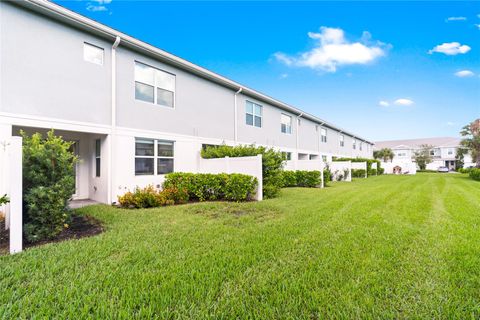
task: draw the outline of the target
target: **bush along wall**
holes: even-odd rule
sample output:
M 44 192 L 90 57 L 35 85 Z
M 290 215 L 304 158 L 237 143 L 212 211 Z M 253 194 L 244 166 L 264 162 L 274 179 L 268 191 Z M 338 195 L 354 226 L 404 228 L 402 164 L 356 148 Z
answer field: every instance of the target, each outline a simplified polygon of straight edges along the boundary
M 469 177 L 474 180 L 480 181 L 480 168 L 472 168 L 469 173 Z
M 327 187 L 332 180 L 332 175 L 330 169 L 326 168 L 323 170 L 324 186 Z
M 128 192 L 118 198 L 119 206 L 126 208 L 148 208 L 178 204 L 182 204 L 191 201 L 211 201 L 215 200 L 238 201 L 236 202 L 251 200 L 255 194 L 257 186 L 257 179 L 251 176 L 240 174 L 204 174 L 182 173 L 174 173 L 167 175 L 162 190 L 157 190 L 152 186 L 148 186 L 144 188 L 137 188 L 132 192 Z
M 299 170 L 295 171 L 283 171 L 283 187 L 306 187 L 313 188 L 321 186 L 321 171 L 306 171 Z
M 23 188 L 24 222 L 24 234 L 27 241 L 35 242 L 55 237 L 67 226 L 71 218 L 70 212 L 67 208 L 68 202 L 75 190 L 74 169 L 77 158 L 70 150 L 72 143 L 64 141 L 61 137 L 55 136 L 53 130 L 47 133 L 45 140 L 39 132 L 30 137 L 21 131 L 23 139 Z
M 362 162 L 366 162 L 367 164 L 367 176 L 372 176 L 377 174 L 381 175 L 384 171 L 381 167 L 381 163 L 380 161 L 375 159 L 359 158 L 338 158 L 334 157 L 332 161 L 341 161 Z M 372 165 L 373 163 L 377 163 L 377 169 L 372 169 Z
M 283 185 L 283 177 L 282 173 L 283 169 L 283 164 L 286 159 L 280 152 L 270 148 L 251 145 L 243 145 L 232 147 L 234 146 L 221 145 L 223 146 L 208 146 L 202 150 L 201 155 L 204 159 L 231 157 L 240 157 L 262 155 L 263 190 L 263 196 L 266 198 L 272 198 L 278 195 L 280 189 Z
M 366 170 L 362 169 L 352 169 L 352 173 L 351 171 L 352 177 L 357 178 L 365 178 Z M 376 171 L 375 169 L 372 169 L 372 171 L 375 170 L 376 173 Z

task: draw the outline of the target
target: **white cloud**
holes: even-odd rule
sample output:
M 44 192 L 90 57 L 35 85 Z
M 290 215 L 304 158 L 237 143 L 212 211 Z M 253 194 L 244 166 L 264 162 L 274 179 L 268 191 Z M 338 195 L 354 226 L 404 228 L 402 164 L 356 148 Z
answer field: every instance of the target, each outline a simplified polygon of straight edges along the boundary
M 280 79 L 286 79 L 288 76 L 288 74 L 284 73 L 280 75 Z
M 283 63 L 288 66 L 307 67 L 314 69 L 324 70 L 328 72 L 335 72 L 339 66 L 359 64 L 367 64 L 386 54 L 385 50 L 388 46 L 381 42 L 371 43 L 370 39 L 371 37 L 368 32 L 364 32 L 360 41 L 356 42 L 350 42 L 345 37 L 344 30 L 337 28 L 321 27 L 319 33 L 309 32 L 308 34 L 309 38 L 314 39 L 315 43 L 314 47 L 310 50 L 299 54 L 295 56 L 290 56 L 284 53 L 280 52 L 275 53 L 274 56 L 278 61 Z
M 479 29 L 480 29 L 480 24 L 473 24 Z
M 458 77 L 469 77 L 474 76 L 474 73 L 472 71 L 468 70 L 463 70 L 456 72 L 454 75 Z
M 448 17 L 446 20 L 446 22 L 453 21 L 463 21 L 467 20 L 467 18 L 462 16 L 457 16 L 455 17 Z
M 403 98 L 401 98 L 394 101 L 395 106 L 396 105 L 401 106 L 410 106 L 414 104 L 414 101 L 413 101 L 409 99 Z
M 87 2 L 86 7 L 86 8 L 88 11 L 97 12 L 108 11 L 108 9 L 106 5 L 110 4 L 113 1 L 111 0 L 94 0 Z
M 450 122 L 450 121 L 445 124 L 448 126 L 454 126 L 457 124 L 454 122 Z
M 467 45 L 462 45 L 458 42 L 453 42 L 449 43 L 445 43 L 436 46 L 427 53 L 432 54 L 435 52 L 442 53 L 443 53 L 447 55 L 451 55 L 464 54 L 468 52 L 471 48 Z
M 382 100 L 378 102 L 379 106 L 386 107 L 388 107 L 390 104 L 388 101 Z

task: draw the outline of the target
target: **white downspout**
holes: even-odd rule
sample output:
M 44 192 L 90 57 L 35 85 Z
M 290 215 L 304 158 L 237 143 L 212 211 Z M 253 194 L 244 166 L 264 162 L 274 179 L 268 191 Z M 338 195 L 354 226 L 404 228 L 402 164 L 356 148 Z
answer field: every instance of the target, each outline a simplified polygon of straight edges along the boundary
M 297 155 L 295 163 L 295 170 L 297 170 L 297 165 L 299 158 L 299 154 L 298 150 L 299 146 L 299 119 L 303 116 L 303 112 L 296 117 L 296 153 Z
M 111 57 L 111 122 L 111 131 L 109 149 L 109 165 L 107 169 L 108 182 L 107 183 L 107 196 L 109 204 L 113 203 L 113 198 L 114 172 L 115 174 L 114 165 L 114 155 L 116 138 L 116 72 L 116 50 L 119 44 L 120 44 L 121 38 L 117 36 L 112 46 Z
M 236 93 L 235 91 L 234 98 L 234 144 L 237 145 L 238 139 L 238 119 L 237 95 L 241 93 L 243 89 L 241 86 Z

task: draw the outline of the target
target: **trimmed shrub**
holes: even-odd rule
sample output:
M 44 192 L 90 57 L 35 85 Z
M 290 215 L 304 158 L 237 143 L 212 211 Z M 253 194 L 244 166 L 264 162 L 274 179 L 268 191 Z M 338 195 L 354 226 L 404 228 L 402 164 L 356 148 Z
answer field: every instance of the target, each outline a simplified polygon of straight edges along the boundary
M 297 176 L 295 171 L 283 171 L 282 176 L 283 174 L 283 187 L 293 187 L 297 186 Z
M 39 132 L 28 137 L 22 130 L 23 144 L 23 178 L 24 234 L 28 242 L 34 242 L 55 237 L 67 226 L 71 218 L 70 212 L 67 208 L 68 201 L 75 191 L 74 168 L 77 158 L 70 149 L 72 144 L 55 135 L 53 130 L 47 133 L 45 140 Z
M 251 200 L 255 193 L 257 185 L 257 179 L 251 176 L 242 174 L 204 174 L 182 173 L 173 173 L 167 175 L 164 184 L 164 188 L 176 188 L 186 190 L 190 200 L 203 201 L 221 200 L 238 201 L 242 201 Z
M 370 173 L 372 174 L 370 175 L 377 175 L 378 172 L 377 169 L 371 169 Z
M 352 169 L 352 172 L 351 170 L 352 177 L 357 178 L 365 178 L 366 170 L 362 169 Z M 372 170 L 374 170 L 373 168 Z M 375 171 L 376 173 L 376 170 Z
M 457 172 L 467 174 L 468 174 L 475 168 L 459 168 L 458 167 Z
M 378 171 L 378 175 L 383 175 L 385 170 L 384 168 L 379 168 Z
M 321 185 L 321 175 L 320 171 L 305 171 L 298 170 L 296 173 L 297 186 L 302 187 L 307 187 L 312 188 L 317 187 Z
M 307 187 L 312 188 L 317 187 L 321 185 L 321 171 L 306 171 L 298 170 L 296 171 L 284 171 L 283 173 L 284 187 Z
M 472 168 L 469 173 L 469 177 L 474 180 L 480 181 L 480 168 Z
M 266 198 L 272 198 L 278 195 L 279 190 L 283 185 L 283 177 L 282 173 L 283 169 L 283 162 L 286 160 L 284 155 L 280 152 L 273 149 L 259 146 L 249 145 L 231 146 L 224 145 L 220 146 L 208 146 L 201 151 L 201 156 L 206 159 L 214 158 L 235 157 L 255 156 L 261 154 L 262 158 L 263 186 L 263 196 Z

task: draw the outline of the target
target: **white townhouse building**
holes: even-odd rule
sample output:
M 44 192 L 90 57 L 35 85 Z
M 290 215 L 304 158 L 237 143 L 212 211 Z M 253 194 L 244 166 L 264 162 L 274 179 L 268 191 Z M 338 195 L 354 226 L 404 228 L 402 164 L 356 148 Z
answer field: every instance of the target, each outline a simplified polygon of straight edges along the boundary
M 375 150 L 379 150 L 384 148 L 388 148 L 392 149 L 394 156 L 393 163 L 413 163 L 415 162 L 414 158 L 415 152 L 421 150 L 423 145 L 431 145 L 430 153 L 432 157 L 432 162 L 426 165 L 428 170 L 436 170 L 440 167 L 446 167 L 452 170 L 456 170 L 456 157 L 457 151 L 461 146 L 461 139 L 453 137 L 440 137 L 436 138 L 413 139 L 405 140 L 380 141 L 375 142 Z M 464 167 L 474 166 L 470 155 L 466 154 L 464 158 Z
M 332 156 L 372 158 L 373 143 L 333 124 L 150 45 L 50 2 L 42 0 L 0 1 L 0 139 L 18 135 L 20 130 L 30 133 L 47 131 L 52 128 L 66 139 L 75 142 L 74 149 L 81 160 L 76 169 L 76 199 L 90 199 L 110 204 L 128 189 L 149 184 L 160 185 L 167 173 L 174 171 L 196 172 L 200 151 L 203 145 L 221 145 L 254 144 L 272 147 L 284 152 L 294 161 L 319 159 L 330 162 Z

